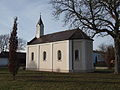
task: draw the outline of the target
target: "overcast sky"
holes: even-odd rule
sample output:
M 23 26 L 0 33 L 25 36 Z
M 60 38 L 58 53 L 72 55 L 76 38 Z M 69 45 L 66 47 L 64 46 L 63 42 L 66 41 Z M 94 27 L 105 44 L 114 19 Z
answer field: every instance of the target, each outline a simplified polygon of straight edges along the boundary
M 32 39 L 35 35 L 36 31 L 36 25 L 38 21 L 40 16 L 40 12 L 41 12 L 42 18 L 45 28 L 45 34 L 61 31 L 68 29 L 70 28 L 68 26 L 63 28 L 63 22 L 55 20 L 53 16 L 52 15 L 52 7 L 49 3 L 50 0 L 0 0 L 0 35 L 3 34 L 9 34 L 12 29 L 14 17 L 17 16 L 18 18 L 18 36 L 28 41 Z M 94 49 L 98 49 L 97 48 L 101 43 L 110 44 L 114 41 L 111 39 L 113 38 L 109 37 L 100 38 L 102 37 L 97 37 L 95 38 L 94 39 Z

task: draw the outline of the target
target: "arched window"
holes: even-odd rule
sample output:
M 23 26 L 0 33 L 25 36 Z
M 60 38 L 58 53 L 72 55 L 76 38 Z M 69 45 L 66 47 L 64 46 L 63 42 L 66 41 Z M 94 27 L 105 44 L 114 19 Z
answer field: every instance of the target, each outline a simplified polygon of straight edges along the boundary
M 32 51 L 31 55 L 31 59 L 33 62 L 34 58 L 34 53 Z
M 44 50 L 43 55 L 43 60 L 46 60 L 46 52 Z
M 61 60 L 62 56 L 61 51 L 59 49 L 57 53 L 58 60 Z
M 79 60 L 79 50 L 75 50 L 75 60 Z

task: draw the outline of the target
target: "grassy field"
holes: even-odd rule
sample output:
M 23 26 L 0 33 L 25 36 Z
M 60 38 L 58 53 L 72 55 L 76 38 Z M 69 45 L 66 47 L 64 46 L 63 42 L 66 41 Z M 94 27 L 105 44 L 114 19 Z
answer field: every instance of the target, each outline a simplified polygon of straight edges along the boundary
M 77 73 L 68 73 L 70 74 L 56 73 L 44 72 L 26 71 L 20 70 L 16 77 L 16 79 L 17 80 L 13 81 L 11 76 L 7 70 L 8 69 L 0 68 L 0 90 L 120 90 L 120 75 L 115 75 L 110 71 L 106 70 L 106 71 L 97 70 L 97 72 L 93 73 L 81 73 L 83 74 Z

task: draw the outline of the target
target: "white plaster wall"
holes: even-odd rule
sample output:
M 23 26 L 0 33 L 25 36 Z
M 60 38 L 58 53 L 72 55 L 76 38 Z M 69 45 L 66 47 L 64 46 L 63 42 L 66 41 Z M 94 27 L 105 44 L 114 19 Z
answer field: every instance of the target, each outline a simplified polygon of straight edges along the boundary
M 93 58 L 93 45 L 92 41 L 90 41 L 86 40 L 86 51 L 85 49 L 86 53 L 86 58 L 87 56 L 86 61 L 86 69 L 89 73 L 90 72 L 94 71 Z
M 33 70 L 37 70 L 38 69 L 37 66 L 37 54 L 38 56 L 37 51 L 37 45 L 29 45 L 27 46 L 27 50 L 26 63 L 26 69 Z M 31 58 L 31 55 L 32 51 L 34 54 L 34 60 L 32 62 Z
M 39 38 L 40 38 L 40 36 L 44 35 L 44 25 L 40 24 L 42 25 L 37 24 L 36 27 L 36 37 Z
M 40 25 L 38 23 L 36 26 L 36 37 L 39 38 L 40 36 Z
M 8 64 L 8 58 L 0 58 L 0 66 L 7 66 Z
M 70 64 L 69 60 L 71 59 L 69 53 L 72 53 L 70 52 L 69 51 L 70 47 L 71 47 L 69 43 L 69 40 L 64 40 L 66 41 L 62 41 L 47 43 L 32 45 L 28 45 L 27 48 L 26 61 L 27 59 L 26 64 L 26 68 L 30 70 L 48 71 L 63 72 L 69 72 Z M 59 62 L 57 55 L 57 51 L 60 50 L 61 50 L 62 54 L 62 58 Z M 35 59 L 33 62 L 31 59 L 31 53 L 34 52 L 34 56 L 35 55 L 34 57 Z M 46 51 L 46 60 L 43 60 L 43 52 Z
M 28 45 L 27 48 L 26 67 L 29 69 L 32 69 L 42 71 L 47 71 L 64 72 L 69 72 L 73 70 L 75 71 L 82 72 L 89 72 L 95 68 L 93 68 L 92 55 L 92 47 L 93 49 L 92 45 L 92 41 L 82 39 L 80 40 L 68 40 L 55 42 L 40 44 L 32 45 Z M 79 50 L 79 60 L 75 60 L 75 51 L 76 49 Z M 59 49 L 62 53 L 62 59 L 60 60 L 58 60 L 57 53 Z M 46 59 L 47 60 L 43 61 L 43 52 L 46 51 L 47 57 L 46 55 Z M 34 61 L 31 60 L 31 53 L 34 52 Z M 72 45 L 73 43 L 73 47 Z
M 73 40 L 73 70 L 76 71 L 80 71 L 84 70 L 84 50 L 83 48 L 84 44 L 83 46 L 84 42 L 83 40 Z M 78 50 L 79 52 L 79 60 L 75 60 L 75 50 Z
M 39 70 L 42 71 L 52 71 L 52 43 L 47 43 L 39 45 L 40 48 L 39 49 L 40 54 L 39 65 Z M 43 54 L 44 50 L 46 53 L 46 60 L 43 60 Z
M 73 56 L 73 68 L 74 66 L 73 70 L 77 72 L 91 72 L 94 68 L 93 67 L 92 52 L 93 50 L 92 41 L 83 39 L 79 40 L 73 40 L 73 53 L 74 51 Z M 75 50 L 79 50 L 79 60 L 75 60 Z
M 55 42 L 53 44 L 53 71 L 58 72 L 69 72 L 69 59 L 68 61 L 69 57 L 69 50 L 68 52 L 69 48 L 68 44 L 69 46 L 69 41 L 67 40 L 63 41 Z M 58 50 L 61 50 L 62 54 L 62 56 L 61 60 L 58 60 L 57 54 Z

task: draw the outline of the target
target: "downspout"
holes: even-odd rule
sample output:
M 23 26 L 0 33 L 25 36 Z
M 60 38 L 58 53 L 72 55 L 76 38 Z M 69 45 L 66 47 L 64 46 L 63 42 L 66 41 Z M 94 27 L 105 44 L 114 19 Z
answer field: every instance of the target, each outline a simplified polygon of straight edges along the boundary
M 38 71 L 40 71 L 40 46 L 38 44 Z
M 74 45 L 73 47 L 74 43 L 72 39 L 72 73 L 74 70 Z
M 29 59 L 29 46 L 27 44 L 27 48 L 26 59 L 26 69 L 28 69 L 28 65 Z
M 52 44 L 52 73 L 53 71 L 53 42 Z

